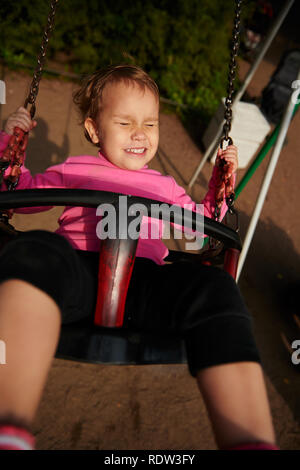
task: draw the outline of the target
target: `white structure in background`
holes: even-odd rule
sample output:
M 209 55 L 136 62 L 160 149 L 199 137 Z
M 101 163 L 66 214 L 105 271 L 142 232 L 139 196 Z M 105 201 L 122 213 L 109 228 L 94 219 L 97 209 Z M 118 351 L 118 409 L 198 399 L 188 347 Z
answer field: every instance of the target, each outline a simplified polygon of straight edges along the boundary
M 2 365 L 6 364 L 6 345 L 4 341 L 0 340 L 0 366 L 2 363 Z
M 300 95 L 300 88 L 297 88 L 297 94 L 292 94 L 291 96 L 280 125 L 276 142 L 274 146 L 264 178 L 260 190 L 248 229 L 243 243 L 243 247 L 239 259 L 236 281 L 238 282 L 240 274 L 252 240 L 268 191 L 278 161 L 292 118 L 295 107 L 295 103 Z M 300 70 L 299 68 L 298 79 L 300 82 Z
M 266 138 L 271 129 L 270 125 L 258 107 L 254 104 L 239 101 L 234 107 L 232 126 L 229 134 L 235 144 L 238 148 L 239 158 L 239 168 L 246 168 Z M 206 149 L 210 146 L 213 141 L 224 118 L 225 104 L 225 99 L 224 97 L 215 115 L 211 120 L 209 125 L 203 137 L 203 142 Z M 214 165 L 216 155 L 213 155 L 211 161 Z
M 0 104 L 6 104 L 6 89 L 5 82 L 1 80 L 0 81 Z

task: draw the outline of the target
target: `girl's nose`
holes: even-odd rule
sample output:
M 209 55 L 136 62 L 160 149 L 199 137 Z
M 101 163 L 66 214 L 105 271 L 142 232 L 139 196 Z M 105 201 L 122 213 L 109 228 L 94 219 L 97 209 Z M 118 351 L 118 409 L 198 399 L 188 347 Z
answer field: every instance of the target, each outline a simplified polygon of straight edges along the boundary
M 146 135 L 142 128 L 138 128 L 138 127 L 134 129 L 132 136 L 133 139 L 138 140 L 142 140 L 146 138 Z

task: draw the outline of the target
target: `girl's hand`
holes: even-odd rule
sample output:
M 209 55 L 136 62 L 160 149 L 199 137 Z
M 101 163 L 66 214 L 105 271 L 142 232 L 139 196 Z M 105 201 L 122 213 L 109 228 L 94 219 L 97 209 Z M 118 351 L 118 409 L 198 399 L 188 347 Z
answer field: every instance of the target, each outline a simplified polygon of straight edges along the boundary
M 19 127 L 21 129 L 26 132 L 28 132 L 35 127 L 36 127 L 37 123 L 36 121 L 32 121 L 31 118 L 29 111 L 28 111 L 23 107 L 19 107 L 17 111 L 11 114 L 8 119 L 5 126 L 4 131 L 8 134 L 12 135 L 15 127 Z
M 229 145 L 225 150 L 223 150 L 219 148 L 218 151 L 217 155 L 216 164 L 217 166 L 219 164 L 220 160 L 224 159 L 228 165 L 229 164 L 231 167 L 231 174 L 235 173 L 237 171 L 238 167 L 238 152 L 237 147 L 233 145 Z

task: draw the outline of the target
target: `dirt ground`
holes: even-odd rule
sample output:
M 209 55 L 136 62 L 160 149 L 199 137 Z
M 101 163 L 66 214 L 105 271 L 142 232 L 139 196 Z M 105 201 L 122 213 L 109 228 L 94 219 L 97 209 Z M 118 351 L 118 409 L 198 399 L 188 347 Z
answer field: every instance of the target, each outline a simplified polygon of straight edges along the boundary
M 33 428 L 39 449 L 184 449 L 215 449 L 216 447 L 204 405 L 194 380 L 189 376 L 186 365 L 122 366 L 105 366 L 54 359 Z M 300 169 L 300 143 L 299 136 L 300 116 L 299 112 L 292 122 L 239 282 L 239 286 L 254 317 L 256 338 L 261 353 L 278 443 L 282 449 L 300 449 L 300 365 L 293 365 L 282 338 L 285 337 L 288 344 L 300 338 L 300 332 L 291 315 L 300 313 L 296 297 L 300 287 L 300 234 L 298 200 L 298 188 Z M 27 166 L 35 173 L 64 160 L 68 155 L 95 154 L 95 149 L 87 143 L 78 127 L 76 113 L 72 105 L 71 95 L 74 85 L 57 79 L 42 79 L 37 104 L 38 127 L 33 133 L 29 144 Z M 150 167 L 174 176 L 179 184 L 186 187 L 202 156 L 201 150 L 187 132 L 176 115 L 161 114 L 161 135 L 159 155 Z M 11 112 L 23 103 L 31 80 L 25 73 L 6 72 L 4 77 L 7 89 L 7 104 L 2 106 L 1 124 Z M 244 237 L 269 160 L 269 155 L 238 199 L 237 204 L 240 213 L 242 238 Z M 258 70 L 247 91 L 249 95 L 256 98 L 267 83 L 286 45 L 282 38 L 277 38 Z M 43 228 L 53 230 L 57 227 L 56 221 L 61 208 L 34 215 L 15 215 L 13 222 L 17 229 Z M 203 196 L 212 168 L 207 162 L 191 192 L 193 199 L 199 202 Z M 249 63 L 240 61 L 240 75 L 242 80 L 249 67 Z M 238 170 L 237 182 L 241 179 L 246 170 Z

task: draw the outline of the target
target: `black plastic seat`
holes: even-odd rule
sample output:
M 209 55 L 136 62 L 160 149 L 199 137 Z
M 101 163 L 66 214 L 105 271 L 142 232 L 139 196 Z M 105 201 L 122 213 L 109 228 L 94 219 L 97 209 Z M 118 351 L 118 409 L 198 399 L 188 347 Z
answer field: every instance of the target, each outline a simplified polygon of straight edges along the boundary
M 79 322 L 72 324 L 62 326 L 60 338 L 55 357 L 59 358 L 87 362 L 91 363 L 125 365 L 136 364 L 177 364 L 186 362 L 185 344 L 180 338 L 172 337 L 159 333 L 148 334 L 126 329 L 101 328 L 85 322 Z
M 97 326 L 87 320 L 68 325 L 63 325 L 55 357 L 65 359 L 92 363 L 107 364 L 178 364 L 187 362 L 184 342 L 181 338 L 160 332 L 147 333 L 129 330 L 125 328 L 106 328 Z M 120 194 L 107 192 L 87 190 L 47 189 L 21 190 L 10 192 L 1 192 L 0 197 L 0 204 L 2 209 L 25 207 L 50 206 L 63 206 L 96 207 L 103 202 L 117 204 Z M 224 270 L 226 262 L 228 272 L 234 272 L 241 247 L 239 235 L 235 231 L 224 225 L 204 216 L 204 233 L 223 242 L 225 247 Z M 195 254 L 172 251 L 166 260 L 171 262 L 183 258 L 198 262 L 202 261 L 199 254 Z M 199 227 L 192 212 L 185 210 L 184 225 L 195 230 L 202 231 L 203 227 Z M 128 196 L 132 204 L 141 203 L 150 208 L 151 204 L 159 201 L 138 197 Z M 175 215 L 171 222 L 181 224 L 182 220 Z M 160 218 L 169 220 L 169 213 L 167 209 L 166 214 L 161 213 Z M 5 230 L 1 230 L 4 234 L 2 238 L 7 236 Z

